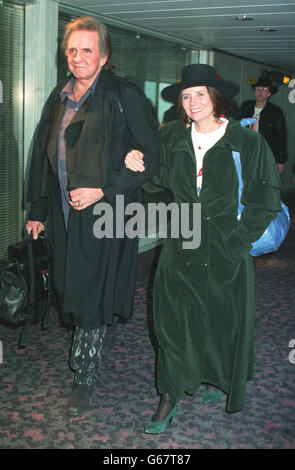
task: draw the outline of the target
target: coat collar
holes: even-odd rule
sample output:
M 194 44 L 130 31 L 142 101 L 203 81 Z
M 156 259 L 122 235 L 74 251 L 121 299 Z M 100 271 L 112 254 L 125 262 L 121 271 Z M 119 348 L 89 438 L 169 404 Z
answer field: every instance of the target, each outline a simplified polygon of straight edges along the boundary
M 93 93 L 88 98 L 82 105 L 78 111 L 73 118 L 70 124 L 71 125 L 77 122 L 83 121 L 86 119 L 87 115 L 88 106 L 90 101 L 94 101 L 96 104 L 101 98 L 101 96 L 104 96 L 106 90 L 112 88 L 115 80 L 115 76 L 109 72 L 102 69 L 99 74 L 93 85 L 94 85 Z M 69 79 L 64 86 L 63 84 L 63 89 L 69 85 L 69 83 L 73 78 L 71 75 Z M 62 105 L 62 103 L 59 104 Z
M 88 107 L 91 102 L 92 109 L 98 109 L 98 106 L 101 105 L 101 101 L 102 97 L 104 97 L 107 90 L 113 88 L 115 80 L 115 75 L 102 69 L 99 75 L 93 92 L 83 104 L 72 120 L 70 124 L 71 125 L 77 122 L 84 121 L 86 120 L 88 113 Z
M 57 158 L 58 142 L 57 135 L 58 137 L 60 123 L 63 115 L 64 109 L 64 104 L 59 102 L 54 105 L 52 111 L 50 118 L 50 122 L 49 137 L 47 147 L 47 154 L 52 168 L 55 174 L 57 174 Z
M 230 118 L 228 118 L 229 122 L 225 133 L 223 137 L 216 143 L 214 147 L 217 148 L 222 148 L 236 151 L 240 151 L 241 145 L 241 126 L 240 121 L 237 121 Z
M 191 157 L 195 160 L 194 150 L 191 135 L 191 127 L 187 128 L 179 121 L 175 130 L 173 142 L 173 151 L 177 152 L 182 152 L 189 153 Z M 240 147 L 240 132 L 241 126 L 239 121 L 236 121 L 229 118 L 229 122 L 226 131 L 224 135 L 214 146 L 214 148 L 221 148 L 239 151 Z
M 190 152 L 188 153 L 194 152 L 193 145 L 191 137 L 191 127 L 186 128 L 181 121 L 177 121 L 177 125 L 176 126 L 175 131 L 173 134 L 173 141 L 172 143 L 173 147 L 173 151 L 177 152 Z
M 102 105 L 102 100 L 107 90 L 113 88 L 116 79 L 115 75 L 102 69 L 98 77 L 94 91 L 85 101 L 74 116 L 67 128 L 67 133 L 71 134 L 75 133 L 74 129 L 77 124 L 80 123 L 80 130 L 83 122 L 89 119 L 89 114 L 94 110 L 101 109 Z M 72 80 L 72 76 L 70 76 L 57 88 L 54 101 L 52 104 L 50 131 L 50 135 L 47 148 L 48 156 L 52 167 L 55 174 L 57 174 L 57 146 L 59 129 L 65 106 L 65 102 L 61 100 L 60 93 L 64 88 L 68 86 L 70 81 Z M 94 113 L 95 119 L 97 119 L 97 113 Z M 91 116 L 89 120 L 94 121 Z M 98 116 L 102 116 L 100 112 Z

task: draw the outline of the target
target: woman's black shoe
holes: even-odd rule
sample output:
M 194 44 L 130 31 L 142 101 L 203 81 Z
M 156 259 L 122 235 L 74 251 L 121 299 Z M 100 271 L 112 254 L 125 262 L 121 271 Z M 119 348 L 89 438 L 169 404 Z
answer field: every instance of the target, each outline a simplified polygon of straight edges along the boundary
M 92 387 L 87 385 L 79 384 L 75 384 L 68 400 L 67 413 L 70 418 L 79 417 L 91 410 L 92 400 Z

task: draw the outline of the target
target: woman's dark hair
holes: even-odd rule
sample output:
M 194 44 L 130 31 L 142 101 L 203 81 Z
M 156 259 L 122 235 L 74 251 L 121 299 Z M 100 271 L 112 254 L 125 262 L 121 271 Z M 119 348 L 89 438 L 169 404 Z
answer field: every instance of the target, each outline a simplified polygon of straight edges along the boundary
M 105 65 L 104 64 L 104 69 L 112 71 L 114 70 L 114 66 L 111 63 L 111 55 L 112 53 L 110 36 L 106 25 L 99 20 L 95 17 L 91 16 L 85 16 L 76 18 L 70 22 L 65 26 L 65 31 L 61 45 L 61 51 L 63 55 L 67 55 L 67 48 L 68 40 L 72 32 L 79 31 L 94 31 L 98 33 L 99 41 L 98 43 L 99 51 L 102 57 L 109 57 Z
M 220 91 L 213 87 L 207 86 L 207 90 L 213 105 L 214 115 L 215 118 L 218 119 L 226 114 L 229 106 L 229 101 Z M 185 123 L 187 123 L 189 119 L 183 107 L 182 102 L 182 97 L 181 92 L 178 99 L 178 110 L 181 120 Z

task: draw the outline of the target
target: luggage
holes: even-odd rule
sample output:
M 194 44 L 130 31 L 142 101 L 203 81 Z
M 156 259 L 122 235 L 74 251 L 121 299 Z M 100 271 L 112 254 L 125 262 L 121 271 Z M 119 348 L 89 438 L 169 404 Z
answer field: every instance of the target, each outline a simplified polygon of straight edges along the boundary
M 269 225 L 261 237 L 252 244 L 252 248 L 249 254 L 254 257 L 277 251 L 285 239 L 289 230 L 290 224 L 290 217 L 288 208 L 281 200 L 281 211 L 277 215 L 277 216 Z M 238 191 L 239 195 L 238 206 L 238 220 L 240 220 L 241 214 L 244 208 L 243 204 L 241 202 L 241 197 L 243 186 L 243 182 L 241 170 L 240 153 L 235 151 L 232 151 L 234 161 L 236 168 L 239 184 Z
M 0 272 L 0 321 L 8 325 L 16 327 L 22 325 L 22 329 L 19 340 L 19 348 L 25 348 L 27 344 L 28 333 L 30 325 L 39 321 L 42 321 L 43 330 L 48 327 L 48 323 L 49 309 L 52 302 L 51 290 L 49 258 L 46 243 L 46 239 L 40 235 L 36 241 L 31 237 L 8 247 L 8 261 Z
M 282 210 L 278 212 L 277 216 L 269 225 L 261 237 L 252 244 L 252 248 L 249 254 L 254 257 L 277 251 L 286 237 L 290 226 L 290 217 L 288 207 L 281 201 Z M 243 186 L 242 172 L 239 152 L 233 151 L 232 152 L 238 178 L 239 185 L 238 190 L 239 195 L 238 206 L 238 221 L 244 208 L 241 202 L 241 197 Z M 240 120 L 241 127 L 245 127 L 256 122 L 257 118 L 244 118 Z

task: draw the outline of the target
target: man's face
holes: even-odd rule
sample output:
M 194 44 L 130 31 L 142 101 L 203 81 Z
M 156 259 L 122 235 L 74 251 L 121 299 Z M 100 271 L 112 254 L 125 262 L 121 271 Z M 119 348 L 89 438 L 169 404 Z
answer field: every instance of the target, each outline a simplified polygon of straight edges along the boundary
M 83 81 L 90 86 L 103 66 L 107 62 L 107 57 L 102 57 L 99 50 L 98 44 L 99 40 L 99 34 L 95 31 L 86 31 L 82 30 L 72 32 L 69 37 L 66 51 L 68 67 L 70 71 L 78 81 Z
M 265 102 L 271 96 L 270 89 L 269 87 L 257 86 L 255 89 L 256 100 L 259 102 Z

